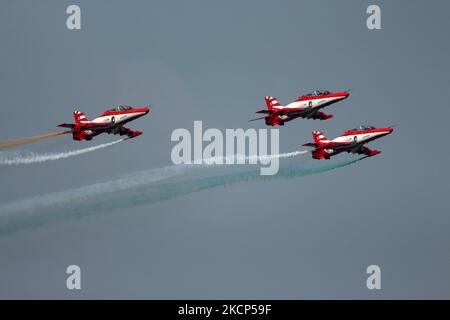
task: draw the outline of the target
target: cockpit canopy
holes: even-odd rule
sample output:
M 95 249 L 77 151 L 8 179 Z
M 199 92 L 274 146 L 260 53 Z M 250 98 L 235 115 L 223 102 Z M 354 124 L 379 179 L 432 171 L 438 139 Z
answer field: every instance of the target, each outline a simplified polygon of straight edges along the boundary
M 357 131 L 370 130 L 377 129 L 373 126 L 367 125 L 360 125 L 359 128 L 355 128 L 351 130 L 353 131 Z
M 132 107 L 128 106 L 119 106 L 117 107 L 116 107 L 112 109 L 109 110 L 111 111 L 124 111 L 133 109 Z
M 313 90 L 315 91 L 302 95 L 305 96 L 317 96 L 330 94 L 331 92 L 327 90 Z

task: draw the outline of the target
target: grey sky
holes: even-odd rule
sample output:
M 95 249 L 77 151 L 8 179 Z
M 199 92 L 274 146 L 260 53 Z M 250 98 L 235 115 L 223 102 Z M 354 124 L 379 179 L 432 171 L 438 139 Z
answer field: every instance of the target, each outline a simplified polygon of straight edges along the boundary
M 194 120 L 202 120 L 205 128 L 264 128 L 264 122 L 247 122 L 269 94 L 285 103 L 312 89 L 352 89 L 350 98 L 326 110 L 336 116 L 328 121 L 295 120 L 280 129 L 281 152 L 298 150 L 300 145 L 311 140 L 311 130 L 320 129 L 330 138 L 362 123 L 383 126 L 397 124 L 393 134 L 370 145 L 382 150 L 381 155 L 338 170 L 295 179 L 240 184 L 203 191 L 164 202 L 49 225 L 0 238 L 0 298 L 450 298 L 450 208 L 447 200 L 450 152 L 447 147 L 450 89 L 450 52 L 448 18 L 450 3 L 441 1 L 194 1 L 131 1 L 126 7 L 123 1 L 4 1 L 0 2 L 0 87 L 2 106 L 0 140 L 57 131 L 56 124 L 71 121 L 74 108 L 84 111 L 89 119 L 115 104 L 156 105 L 152 114 L 132 123 L 130 127 L 145 132 L 139 138 L 96 152 L 54 162 L 25 166 L 0 168 L 0 204 L 32 196 L 88 185 L 123 174 L 170 165 L 170 133 L 177 128 L 192 129 Z M 66 135 L 22 148 L 39 152 L 71 150 L 116 139 L 106 135 L 89 142 L 74 142 Z M 82 290 L 76 293 L 65 289 L 65 267 L 76 263 L 82 268 Z M 382 291 L 367 291 L 365 268 L 372 263 L 382 266 Z M 65 26 L 67 5 L 77 3 L 82 9 L 82 31 L 68 31 Z M 382 8 L 382 30 L 370 32 L 366 27 L 366 7 L 375 3 Z M 307 166 L 317 163 L 305 158 L 296 158 Z M 342 154 L 331 162 L 353 158 Z

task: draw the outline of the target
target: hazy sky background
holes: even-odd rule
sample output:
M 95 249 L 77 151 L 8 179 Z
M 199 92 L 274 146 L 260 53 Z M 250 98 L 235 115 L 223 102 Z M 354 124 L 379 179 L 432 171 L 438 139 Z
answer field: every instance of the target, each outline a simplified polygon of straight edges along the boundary
M 329 139 L 362 123 L 378 126 L 397 125 L 393 134 L 370 144 L 383 154 L 338 170 L 290 180 L 236 184 L 183 196 L 177 199 L 139 207 L 52 224 L 0 237 L 0 298 L 450 298 L 450 208 L 447 196 L 449 185 L 449 151 L 450 51 L 448 17 L 449 1 L 132 1 L 35 1 L 0 1 L 0 92 L 2 109 L 0 141 L 54 131 L 59 123 L 72 121 L 72 111 L 79 108 L 91 119 L 108 108 L 121 104 L 142 106 L 149 103 L 156 106 L 151 114 L 130 124 L 131 128 L 144 131 L 142 136 L 110 148 L 64 160 L 25 166 L 0 168 L 0 203 L 104 181 L 119 175 L 170 164 L 171 132 L 177 128 L 193 129 L 193 120 L 202 120 L 205 128 L 264 128 L 264 122 L 247 122 L 264 103 L 264 95 L 274 95 L 284 104 L 313 89 L 352 90 L 350 98 L 325 110 L 336 116 L 328 121 L 295 120 L 280 128 L 281 152 L 298 150 L 300 145 L 311 140 L 311 130 L 320 129 Z M 105 134 L 90 142 L 75 142 L 67 135 L 20 148 L 41 152 L 70 150 L 117 139 Z M 76 292 L 65 289 L 67 265 L 78 264 L 82 271 L 82 290 Z M 78 3 L 82 11 L 82 31 L 66 30 L 66 6 Z M 366 289 L 366 266 L 376 264 L 382 268 L 382 291 Z M 382 30 L 370 31 L 366 28 L 367 5 L 379 4 L 382 11 Z M 318 164 L 307 158 L 296 158 L 307 166 Z M 339 161 L 356 157 L 344 154 L 329 161 Z

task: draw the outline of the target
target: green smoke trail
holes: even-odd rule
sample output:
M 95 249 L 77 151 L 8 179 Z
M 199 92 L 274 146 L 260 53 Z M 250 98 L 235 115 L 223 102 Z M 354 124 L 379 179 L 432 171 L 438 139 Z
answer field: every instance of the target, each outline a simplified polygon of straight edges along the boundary
M 32 212 L 28 214 L 23 214 L 18 213 L 7 219 L 0 220 L 0 234 L 6 234 L 20 230 L 41 226 L 49 223 L 72 218 L 79 218 L 85 216 L 102 214 L 117 210 L 130 208 L 172 199 L 189 194 L 222 186 L 226 186 L 242 182 L 265 181 L 277 179 L 286 179 L 311 175 L 325 172 L 351 165 L 367 157 L 363 157 L 358 159 L 337 163 L 333 163 L 318 167 L 305 168 L 297 164 L 281 167 L 277 175 L 269 176 L 262 176 L 259 169 L 235 172 L 216 176 L 211 176 L 170 183 L 153 184 L 131 188 L 127 190 L 115 193 L 98 196 L 94 199 L 71 202 L 64 205 L 54 205 L 41 209 L 42 213 Z

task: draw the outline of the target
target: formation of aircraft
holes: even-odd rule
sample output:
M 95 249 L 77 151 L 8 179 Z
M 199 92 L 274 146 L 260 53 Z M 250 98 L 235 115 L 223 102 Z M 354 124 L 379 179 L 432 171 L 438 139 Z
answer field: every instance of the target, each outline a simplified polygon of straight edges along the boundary
M 349 96 L 349 91 L 333 92 L 325 90 L 316 90 L 311 93 L 305 94 L 286 106 L 282 106 L 275 97 L 268 96 L 264 97 L 268 108 L 256 112 L 266 114 L 266 116 L 249 121 L 265 119 L 265 124 L 271 126 L 280 125 L 297 118 L 316 119 L 325 120 L 334 116 L 318 110 L 345 99 Z M 128 106 L 120 106 L 106 111 L 90 122 L 81 111 L 73 111 L 75 123 L 65 123 L 58 125 L 61 127 L 70 128 L 74 140 L 89 140 L 102 133 L 125 135 L 132 138 L 142 135 L 142 131 L 134 131 L 123 126 L 126 124 L 149 113 L 149 107 L 135 108 Z M 314 147 L 312 154 L 313 159 L 329 159 L 333 156 L 343 152 L 361 154 L 370 157 L 379 154 L 380 150 L 373 150 L 364 145 L 369 142 L 378 139 L 393 132 L 393 127 L 376 128 L 372 126 L 359 126 L 361 127 L 349 130 L 332 140 L 327 139 L 321 131 L 312 132 L 314 142 L 306 143 L 302 146 Z
M 134 131 L 128 128 L 124 127 L 125 124 L 136 119 L 148 114 L 150 110 L 149 107 L 137 108 L 133 108 L 129 106 L 120 106 L 106 111 L 91 121 L 87 119 L 83 112 L 75 111 L 73 113 L 75 123 L 65 123 L 58 125 L 61 127 L 70 128 L 73 136 L 73 139 L 78 141 L 85 140 L 89 141 L 94 137 L 102 133 L 125 135 L 131 138 L 137 137 L 143 133 L 140 131 Z
M 363 125 L 358 128 L 349 130 L 332 140 L 327 139 L 321 131 L 313 131 L 312 133 L 314 142 L 306 143 L 302 145 L 316 148 L 312 152 L 312 157 L 315 159 L 331 159 L 329 158 L 342 152 L 361 154 L 365 155 L 369 157 L 379 154 L 381 150 L 373 150 L 363 145 L 369 142 L 380 138 L 393 132 L 393 127 L 376 128 L 372 126 L 365 126 Z
M 264 119 L 266 125 L 271 126 L 282 125 L 286 122 L 299 118 L 325 120 L 333 117 L 333 115 L 324 113 L 318 110 L 345 99 L 350 95 L 349 90 L 338 92 L 331 92 L 327 90 L 316 90 L 311 93 L 304 94 L 294 101 L 285 106 L 281 105 L 276 98 L 269 96 L 265 97 L 267 108 L 256 112 L 267 115 L 249 121 L 252 121 Z M 333 156 L 343 152 L 362 154 L 370 157 L 380 153 L 382 151 L 370 149 L 364 145 L 371 141 L 380 138 L 393 132 L 393 127 L 380 128 L 376 128 L 372 126 L 361 126 L 358 128 L 349 130 L 340 136 L 332 140 L 328 140 L 321 131 L 313 131 L 313 136 L 314 142 L 303 144 L 315 148 L 312 152 L 313 159 L 329 159 Z
M 266 125 L 274 126 L 279 125 L 284 125 L 284 123 L 298 118 L 315 119 L 325 120 L 333 117 L 333 115 L 324 113 L 319 110 L 337 102 L 345 99 L 351 94 L 347 91 L 337 92 L 332 92 L 325 90 L 316 90 L 311 93 L 304 94 L 294 101 L 285 106 L 281 105 L 276 98 L 267 95 L 265 98 L 267 109 L 260 110 L 255 113 L 266 114 L 266 116 L 250 120 L 251 121 L 265 119 Z

